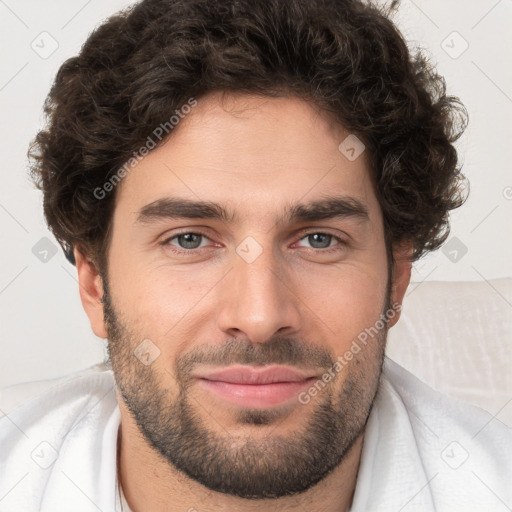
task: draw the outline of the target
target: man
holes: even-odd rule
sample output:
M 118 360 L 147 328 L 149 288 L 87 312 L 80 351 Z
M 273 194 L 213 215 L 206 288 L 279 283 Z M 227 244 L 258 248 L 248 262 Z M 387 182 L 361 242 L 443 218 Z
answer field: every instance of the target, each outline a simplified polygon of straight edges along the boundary
M 485 412 L 434 392 L 384 355 L 387 329 L 397 323 L 413 260 L 441 245 L 448 234 L 448 212 L 464 203 L 461 176 L 453 143 L 464 129 L 464 108 L 445 92 L 443 81 L 420 55 L 410 55 L 403 40 L 385 13 L 360 1 L 284 0 L 145 0 L 101 25 L 88 39 L 79 54 L 62 65 L 46 103 L 47 127 L 37 135 L 32 148 L 33 176 L 44 192 L 44 209 L 49 226 L 77 268 L 81 300 L 95 334 L 108 340 L 109 366 L 94 368 L 49 384 L 1 420 L 0 510 L 42 511 L 301 511 L 496 510 L 512 506 L 511 432 Z M 455 471 L 439 455 L 450 442 L 455 457 L 460 446 L 470 459 Z

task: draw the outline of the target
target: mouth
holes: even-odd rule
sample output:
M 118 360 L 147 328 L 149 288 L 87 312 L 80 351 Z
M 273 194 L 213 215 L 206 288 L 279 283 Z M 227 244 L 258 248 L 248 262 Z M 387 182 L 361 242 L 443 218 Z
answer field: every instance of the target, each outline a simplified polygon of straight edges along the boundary
M 303 371 L 281 366 L 275 366 L 268 368 L 259 368 L 244 366 L 235 366 L 224 369 L 204 372 L 195 376 L 202 388 L 238 406 L 254 408 L 265 408 L 274 407 L 296 398 L 301 391 L 308 388 L 318 377 L 315 373 Z

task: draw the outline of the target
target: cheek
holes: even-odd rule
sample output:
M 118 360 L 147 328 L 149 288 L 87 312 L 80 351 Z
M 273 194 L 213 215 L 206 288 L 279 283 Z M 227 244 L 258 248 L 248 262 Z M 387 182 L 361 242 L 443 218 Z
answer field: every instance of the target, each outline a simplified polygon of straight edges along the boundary
M 336 272 L 318 273 L 314 275 L 305 275 L 300 279 L 301 285 L 300 295 L 303 299 L 305 304 L 316 314 L 316 321 L 320 321 L 330 328 L 325 333 L 333 339 L 331 343 L 338 351 L 350 345 L 352 341 L 358 334 L 374 324 L 381 314 L 385 299 L 387 280 L 387 274 L 382 274 L 378 268 L 370 270 L 352 264 Z
M 138 337 L 149 338 L 160 344 L 165 340 L 182 341 L 183 331 L 192 322 L 194 328 L 199 327 L 195 319 L 208 308 L 209 316 L 213 317 L 214 309 L 205 295 L 216 286 L 226 269 L 211 267 L 202 271 L 184 270 L 161 265 L 143 266 L 135 264 L 123 274 L 123 264 L 118 265 L 112 275 L 112 293 L 115 306 L 131 329 Z

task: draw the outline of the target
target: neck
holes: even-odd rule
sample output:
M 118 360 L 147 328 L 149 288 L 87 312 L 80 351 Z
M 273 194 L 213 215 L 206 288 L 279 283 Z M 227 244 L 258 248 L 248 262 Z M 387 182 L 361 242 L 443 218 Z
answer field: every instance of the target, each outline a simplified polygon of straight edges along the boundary
M 274 499 L 251 500 L 212 491 L 177 470 L 160 456 L 152 447 L 148 445 L 130 416 L 122 413 L 122 419 L 118 439 L 118 478 L 128 504 L 134 512 L 150 510 L 154 512 L 170 512 L 188 510 L 226 512 L 235 510 L 241 512 L 254 512 L 264 510 L 271 512 L 286 510 L 292 512 L 345 512 L 350 509 L 355 489 L 363 441 L 363 433 L 354 443 L 340 464 L 319 483 L 301 494 Z

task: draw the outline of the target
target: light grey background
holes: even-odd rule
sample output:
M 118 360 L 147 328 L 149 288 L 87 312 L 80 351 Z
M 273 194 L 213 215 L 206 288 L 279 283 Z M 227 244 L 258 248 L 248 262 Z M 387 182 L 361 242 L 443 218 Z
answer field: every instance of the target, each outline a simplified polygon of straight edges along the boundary
M 29 143 L 42 124 L 42 106 L 56 72 L 63 61 L 77 52 L 91 30 L 109 15 L 131 3 L 124 1 L 78 0 L 0 0 L 0 104 L 2 169 L 0 173 L 0 222 L 2 229 L 0 288 L 0 340 L 1 346 L 0 387 L 24 381 L 48 378 L 72 372 L 102 360 L 105 354 L 104 342 L 93 335 L 80 303 L 75 268 L 68 263 L 46 228 L 42 214 L 41 196 L 28 181 L 26 152 Z M 448 247 L 415 263 L 412 280 L 416 282 L 435 280 L 476 281 L 512 276 L 512 246 L 511 234 L 512 206 L 512 175 L 509 168 L 512 157 L 512 69 L 509 64 L 512 52 L 512 0 L 403 0 L 397 22 L 411 46 L 425 47 L 447 82 L 449 93 L 460 97 L 469 111 L 471 125 L 458 145 L 471 186 L 470 197 L 463 207 L 452 214 L 452 230 Z

